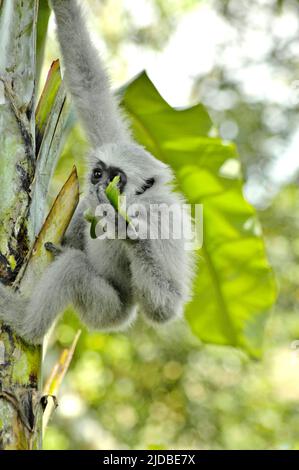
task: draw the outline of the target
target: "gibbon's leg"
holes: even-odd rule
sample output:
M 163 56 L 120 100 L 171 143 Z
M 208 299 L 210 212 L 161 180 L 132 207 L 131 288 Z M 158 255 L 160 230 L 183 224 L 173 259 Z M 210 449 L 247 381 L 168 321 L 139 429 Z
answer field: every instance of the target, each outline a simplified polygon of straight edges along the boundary
M 110 329 L 119 328 L 126 325 L 132 316 L 132 312 L 121 300 L 118 292 L 111 284 L 102 277 L 98 275 L 89 263 L 85 254 L 77 249 L 67 249 L 55 260 L 45 272 L 35 288 L 30 299 L 26 299 L 21 295 L 0 284 L 0 320 L 11 326 L 18 334 L 30 343 L 40 343 L 45 334 L 58 314 L 62 312 L 68 304 L 72 303 L 78 311 L 84 323 L 94 328 L 103 329 Z
M 183 305 L 185 301 L 182 282 L 180 273 L 173 270 L 166 270 L 164 266 L 169 266 L 169 259 L 176 254 L 170 252 L 164 242 L 164 249 L 161 241 L 141 240 L 134 242 L 127 242 L 127 248 L 128 256 L 131 262 L 130 266 L 132 275 L 132 285 L 139 304 L 142 308 L 141 310 L 149 320 L 155 323 L 163 323 L 181 314 L 183 309 Z M 164 251 L 164 256 L 160 255 Z

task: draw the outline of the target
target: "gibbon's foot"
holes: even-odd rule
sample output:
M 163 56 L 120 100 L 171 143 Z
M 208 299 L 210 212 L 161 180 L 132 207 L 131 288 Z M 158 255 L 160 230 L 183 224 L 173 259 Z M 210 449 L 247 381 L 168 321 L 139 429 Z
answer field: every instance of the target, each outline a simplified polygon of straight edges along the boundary
M 44 245 L 45 249 L 52 254 L 55 258 L 61 255 L 64 251 L 64 249 L 59 245 L 54 244 L 51 242 L 46 242 Z

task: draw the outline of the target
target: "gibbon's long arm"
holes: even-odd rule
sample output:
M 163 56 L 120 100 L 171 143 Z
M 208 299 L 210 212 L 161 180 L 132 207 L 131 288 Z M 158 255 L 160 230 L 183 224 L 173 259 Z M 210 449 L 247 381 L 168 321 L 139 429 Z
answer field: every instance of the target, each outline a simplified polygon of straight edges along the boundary
M 76 0 L 51 0 L 52 7 L 55 13 L 58 37 L 65 66 L 65 74 L 67 85 L 75 104 L 80 119 L 84 127 L 91 144 L 95 148 L 109 142 L 125 142 L 129 140 L 129 131 L 122 117 L 116 101 L 112 95 L 107 74 L 96 49 L 92 43 L 82 17 L 81 9 Z

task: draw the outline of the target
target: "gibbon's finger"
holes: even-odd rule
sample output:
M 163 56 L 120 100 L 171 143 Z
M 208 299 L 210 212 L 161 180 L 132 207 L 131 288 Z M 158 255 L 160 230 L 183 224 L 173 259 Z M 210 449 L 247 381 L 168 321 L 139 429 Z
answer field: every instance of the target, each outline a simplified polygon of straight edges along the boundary
M 45 250 L 49 252 L 55 257 L 56 257 L 62 254 L 63 253 L 63 249 L 61 246 L 54 244 L 51 242 L 47 242 L 44 244 Z

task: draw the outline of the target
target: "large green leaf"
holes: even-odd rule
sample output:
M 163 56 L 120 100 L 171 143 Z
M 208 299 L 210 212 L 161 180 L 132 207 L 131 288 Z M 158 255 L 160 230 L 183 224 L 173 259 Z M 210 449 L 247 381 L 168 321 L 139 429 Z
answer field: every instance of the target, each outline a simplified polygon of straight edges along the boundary
M 243 197 L 238 155 L 234 146 L 209 136 L 212 126 L 208 113 L 201 104 L 188 109 L 177 110 L 168 105 L 159 94 L 144 72 L 122 90 L 124 107 L 131 118 L 135 137 L 141 143 L 158 158 L 170 165 L 175 172 L 178 186 L 190 203 L 202 203 L 204 212 L 204 237 L 203 246 L 198 255 L 198 271 L 194 288 L 194 297 L 186 309 L 186 317 L 194 333 L 204 342 L 232 345 L 242 348 L 257 357 L 261 352 L 264 319 L 276 296 L 274 279 L 265 254 L 265 250 L 260 228 L 253 208 Z

